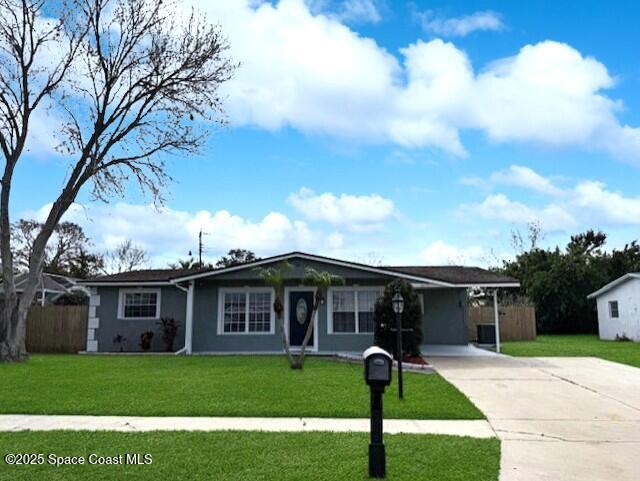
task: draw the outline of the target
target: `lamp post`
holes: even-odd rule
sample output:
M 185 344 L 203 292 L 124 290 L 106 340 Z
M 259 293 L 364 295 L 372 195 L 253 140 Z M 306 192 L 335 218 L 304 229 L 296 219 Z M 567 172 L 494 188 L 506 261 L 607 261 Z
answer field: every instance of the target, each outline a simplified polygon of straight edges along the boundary
M 404 300 L 401 294 L 399 287 L 396 287 L 394 297 L 393 295 L 392 301 L 393 309 L 396 315 L 396 358 L 398 365 L 398 393 L 399 399 L 403 399 L 403 388 L 402 365 L 402 327 L 401 319 L 404 306 Z

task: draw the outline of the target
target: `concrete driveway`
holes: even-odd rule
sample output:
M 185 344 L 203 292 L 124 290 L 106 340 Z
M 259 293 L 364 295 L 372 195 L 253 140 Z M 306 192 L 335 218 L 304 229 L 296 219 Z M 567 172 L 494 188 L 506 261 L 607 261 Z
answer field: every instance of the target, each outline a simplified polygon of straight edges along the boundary
M 640 481 L 640 369 L 594 358 L 515 358 L 499 356 L 479 358 L 428 358 L 437 371 L 464 393 L 484 412 L 502 443 L 501 481 L 589 481 L 593 480 Z

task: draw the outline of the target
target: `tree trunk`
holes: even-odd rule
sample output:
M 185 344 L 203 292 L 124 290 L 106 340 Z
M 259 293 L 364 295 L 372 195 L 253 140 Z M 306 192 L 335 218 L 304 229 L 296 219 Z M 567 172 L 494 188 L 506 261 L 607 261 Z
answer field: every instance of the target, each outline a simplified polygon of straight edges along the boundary
M 320 299 L 322 298 L 322 294 L 318 290 L 316 296 L 311 314 L 311 319 L 306 331 L 300 351 L 295 362 L 291 367 L 294 369 L 303 369 L 304 363 L 305 358 L 306 348 L 313 332 L 314 326 L 314 318 L 318 309 L 320 305 Z
M 15 298 L 13 302 L 6 302 L 5 307 L 2 312 L 2 320 L 3 332 L 0 341 L 0 362 L 13 362 L 26 360 L 29 356 L 26 349 L 26 321 L 27 311 L 19 308 L 19 304 Z

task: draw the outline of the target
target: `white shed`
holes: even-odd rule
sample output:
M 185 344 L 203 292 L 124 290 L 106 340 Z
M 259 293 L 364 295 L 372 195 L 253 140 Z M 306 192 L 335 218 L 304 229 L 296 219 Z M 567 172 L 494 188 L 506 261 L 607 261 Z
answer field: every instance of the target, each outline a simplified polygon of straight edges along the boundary
M 608 340 L 624 337 L 640 342 L 640 273 L 629 273 L 606 285 L 587 297 L 591 299 L 596 298 L 597 306 L 600 339 Z

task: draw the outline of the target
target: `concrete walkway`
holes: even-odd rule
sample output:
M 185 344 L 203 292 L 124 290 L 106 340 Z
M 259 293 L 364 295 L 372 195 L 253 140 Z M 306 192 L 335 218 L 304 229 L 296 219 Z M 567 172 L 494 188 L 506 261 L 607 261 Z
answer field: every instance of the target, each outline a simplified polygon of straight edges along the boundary
M 370 432 L 369 419 L 311 418 L 260 418 L 228 417 L 152 417 L 106 416 L 56 415 L 0 415 L 0 431 L 18 431 L 29 430 L 38 431 L 61 430 L 99 430 L 131 432 L 166 430 L 208 431 L 229 430 L 252 431 L 252 430 L 300 432 L 313 431 L 348 432 Z M 439 434 L 485 438 L 495 437 L 495 433 L 487 421 L 480 420 L 384 420 L 384 433 Z
M 502 442 L 501 481 L 638 481 L 640 477 L 640 369 L 594 358 L 511 358 L 504 355 L 486 358 L 428 358 L 438 372 L 462 391 L 483 411 Z

